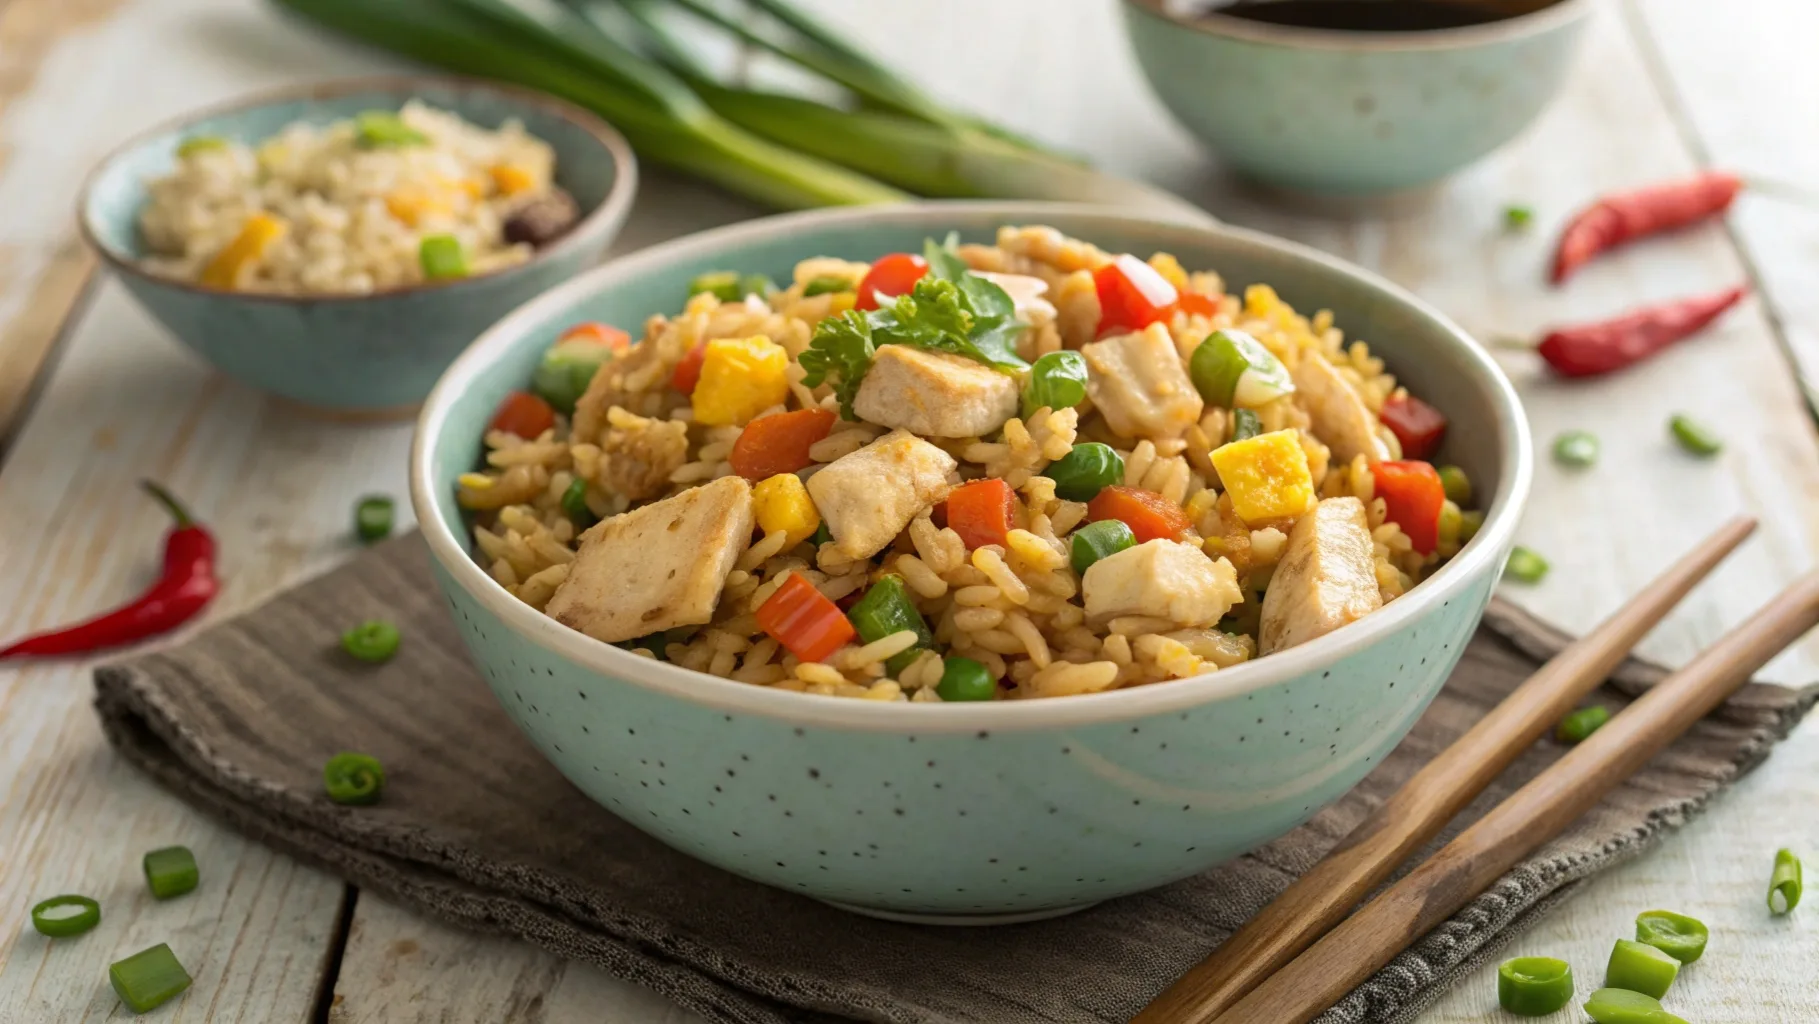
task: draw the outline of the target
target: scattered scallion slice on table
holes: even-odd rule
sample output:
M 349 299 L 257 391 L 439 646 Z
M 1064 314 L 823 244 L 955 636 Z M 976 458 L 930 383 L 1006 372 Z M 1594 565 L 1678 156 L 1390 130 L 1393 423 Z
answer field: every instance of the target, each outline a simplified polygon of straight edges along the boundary
M 330 799 L 337 803 L 352 805 L 369 805 L 378 802 L 384 786 L 385 776 L 382 764 L 375 758 L 365 754 L 346 752 L 334 755 L 326 763 L 323 770 L 325 788 Z
M 1563 465 L 1576 468 L 1589 467 L 1595 463 L 1599 454 L 1599 443 L 1596 436 L 1586 431 L 1576 430 L 1563 433 L 1556 437 L 1552 449 L 1555 460 Z
M 1791 850 L 1783 848 L 1776 853 L 1768 896 L 1768 905 L 1771 913 L 1779 915 L 1791 912 L 1799 904 L 1803 889 L 1803 871 L 1801 861 Z
M 1592 993 L 1584 1007 L 1587 1014 L 1598 1024 L 1689 1024 L 1684 1019 L 1667 1011 L 1657 999 L 1638 992 L 1616 988 L 1603 988 Z
M 199 871 L 192 852 L 186 847 L 174 846 L 151 851 L 144 855 L 143 868 L 149 889 L 154 897 L 161 900 L 185 894 L 195 889 L 198 885 Z
M 1205 402 L 1225 408 L 1254 408 L 1296 390 L 1286 368 L 1263 344 L 1244 331 L 1228 329 L 1213 332 L 1195 349 L 1189 361 L 1189 376 Z
M 120 999 L 135 1013 L 149 1012 L 180 994 L 190 986 L 192 979 L 166 943 L 161 943 L 114 963 L 109 968 L 109 979 Z
M 387 537 L 392 533 L 394 522 L 394 500 L 388 496 L 372 495 L 361 499 L 355 507 L 355 525 L 357 535 L 362 542 L 370 544 Z
M 1559 959 L 1543 957 L 1523 957 L 1502 962 L 1498 972 L 1498 990 L 1499 1002 L 1503 1009 L 1518 1016 L 1537 1017 L 1554 1013 L 1569 1003 L 1574 995 L 1574 982 L 1570 965 Z
M 367 620 L 342 635 L 342 646 L 347 653 L 360 660 L 370 662 L 382 662 L 391 658 L 396 652 L 401 642 L 401 633 L 395 625 L 384 620 Z
M 990 700 L 996 696 L 997 688 L 995 680 L 983 664 L 973 659 L 962 657 L 950 657 L 945 659 L 943 673 L 936 691 L 943 701 L 956 702 Z
M 1505 576 L 1526 583 L 1537 583 L 1545 577 L 1550 568 L 1549 563 L 1541 555 L 1525 547 L 1517 546 L 1511 552 L 1505 568 Z
M 1644 994 L 1658 1000 L 1665 995 L 1678 973 L 1681 962 L 1655 946 L 1634 940 L 1620 939 L 1615 943 L 1608 962 L 1604 983 L 1606 988 L 1621 989 Z
M 1579 709 L 1565 716 L 1557 726 L 1555 732 L 1555 738 L 1561 743 L 1576 744 L 1582 741 L 1609 721 L 1610 715 L 1608 710 L 1602 706 L 1595 705 Z
M 1638 915 L 1636 922 L 1636 939 L 1662 950 L 1683 964 L 1693 963 L 1702 956 L 1708 941 L 1709 929 L 1703 922 L 1688 916 L 1665 910 L 1651 910 Z
M 1503 215 L 1505 227 L 1510 230 L 1520 230 L 1527 227 L 1533 221 L 1533 212 L 1531 208 L 1521 205 L 1509 205 L 1504 208 Z
M 1707 427 L 1682 414 L 1676 414 L 1669 419 L 1669 428 L 1670 432 L 1678 444 L 1689 453 L 1703 457 L 1710 457 L 1720 452 L 1723 446 L 1722 440 Z
M 1071 408 L 1080 404 L 1086 397 L 1087 368 L 1084 358 L 1076 351 L 1064 350 L 1048 353 L 1039 357 L 1031 367 L 1029 378 L 1022 395 L 1022 415 L 1026 417 L 1045 407 L 1055 410 Z
M 99 902 L 85 896 L 68 894 L 50 898 L 32 906 L 31 917 L 35 930 L 48 937 L 68 937 L 84 933 L 97 925 L 101 918 Z
M 425 278 L 431 280 L 452 280 L 466 277 L 470 272 L 468 261 L 460 243 L 453 235 L 440 234 L 422 237 L 419 246 L 419 261 Z

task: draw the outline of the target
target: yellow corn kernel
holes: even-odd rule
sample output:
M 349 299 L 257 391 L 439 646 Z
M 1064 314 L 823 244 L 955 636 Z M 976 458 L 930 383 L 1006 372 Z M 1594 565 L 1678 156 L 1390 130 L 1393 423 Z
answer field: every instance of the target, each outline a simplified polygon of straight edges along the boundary
M 1246 312 L 1256 316 L 1267 316 L 1276 311 L 1280 304 L 1279 298 L 1270 286 L 1262 284 L 1254 284 L 1246 288 L 1244 296 Z
M 699 381 L 691 397 L 694 421 L 705 426 L 743 425 L 765 409 L 784 403 L 789 392 L 786 372 L 789 360 L 785 349 L 763 335 L 744 339 L 715 339 L 706 344 Z
M 470 200 L 477 201 L 483 199 L 486 193 L 486 184 L 477 177 L 463 177 L 455 183 L 456 187 L 468 196 Z
M 784 532 L 788 538 L 786 547 L 792 547 L 810 538 L 821 524 L 819 513 L 801 480 L 794 473 L 782 473 L 761 481 L 753 489 L 754 515 L 763 533 Z
M 1238 516 L 1248 523 L 1302 515 L 1316 502 L 1316 494 L 1304 450 L 1300 445 L 1296 430 L 1275 431 L 1224 445 L 1211 452 L 1210 458 Z
M 406 187 L 399 189 L 387 195 L 384 201 L 389 212 L 400 221 L 409 226 L 416 227 L 432 216 L 450 214 L 452 210 L 446 196 L 423 189 Z
M 513 164 L 501 164 L 491 167 L 489 172 L 494 185 L 501 194 L 508 196 L 531 190 L 537 186 L 536 177 L 524 167 Z
M 284 221 L 268 214 L 256 213 L 247 218 L 239 234 L 215 254 L 203 270 L 200 279 L 203 284 L 213 287 L 228 289 L 237 288 L 245 272 L 254 266 L 274 244 L 284 237 L 288 228 Z
M 1178 289 L 1186 289 L 1188 284 L 1188 275 L 1177 259 L 1171 254 L 1159 251 L 1148 260 L 1149 265 L 1174 286 Z

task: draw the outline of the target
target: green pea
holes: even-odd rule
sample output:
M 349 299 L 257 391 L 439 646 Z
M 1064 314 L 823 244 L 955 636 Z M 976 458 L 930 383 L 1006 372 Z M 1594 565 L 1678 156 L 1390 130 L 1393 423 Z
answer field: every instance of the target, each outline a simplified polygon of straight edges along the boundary
M 996 682 L 984 665 L 976 660 L 963 657 L 950 657 L 945 660 L 942 677 L 937 687 L 937 694 L 945 701 L 979 701 L 995 699 L 997 693 Z
M 598 518 L 586 501 L 587 483 L 584 479 L 575 478 L 563 493 L 560 504 L 564 512 L 579 531 L 587 529 L 597 522 Z
M 1128 525 L 1118 520 L 1102 520 L 1082 526 L 1072 534 L 1070 540 L 1070 558 L 1072 567 L 1077 574 L 1083 575 L 1091 565 L 1104 558 L 1136 545 L 1136 541 L 1133 532 Z
M 1541 555 L 1527 548 L 1518 546 L 1512 550 L 1505 568 L 1505 575 L 1524 583 L 1539 583 L 1549 570 L 1551 565 Z
M 344 650 L 357 659 L 369 662 L 382 662 L 390 659 L 396 652 L 401 642 L 401 633 L 395 625 L 387 621 L 374 619 L 367 621 L 347 631 L 341 638 Z
M 1579 709 L 1565 716 L 1557 726 L 1555 732 L 1555 738 L 1560 742 L 1568 744 L 1576 744 L 1584 740 L 1609 721 L 1610 714 L 1607 708 L 1595 705 Z
M 1484 523 L 1485 513 L 1480 510 L 1464 510 L 1460 514 L 1459 540 L 1461 544 L 1468 542 L 1478 533 Z
M 689 296 L 705 293 L 713 295 L 722 302 L 738 302 L 742 297 L 739 274 L 734 271 L 718 271 L 702 274 L 691 280 L 687 290 Z
M 1708 428 L 1681 414 L 1677 414 L 1669 419 L 1669 428 L 1672 435 L 1682 448 L 1693 454 L 1703 457 L 1710 457 L 1721 451 L 1723 444 L 1722 440 Z
M 825 294 L 856 291 L 856 283 L 850 279 L 834 275 L 825 275 L 815 277 L 805 284 L 802 294 L 806 297 L 813 297 Z
M 1560 434 L 1554 441 L 1553 454 L 1556 461 L 1567 466 L 1577 468 L 1589 467 L 1595 463 L 1599 455 L 1600 445 L 1596 436 L 1586 431 L 1576 430 Z
M 1655 998 L 1633 991 L 1615 988 L 1605 988 L 1592 993 L 1584 1007 L 1587 1014 L 1598 1024 L 1689 1024 L 1684 1019 L 1669 1012 Z
M 1067 455 L 1048 466 L 1044 474 L 1055 482 L 1057 496 L 1073 501 L 1090 501 L 1104 488 L 1122 482 L 1125 462 L 1116 451 L 1103 443 L 1088 442 L 1075 445 Z
M 1234 423 L 1231 441 L 1237 442 L 1258 436 L 1263 432 L 1260 418 L 1254 411 L 1247 409 L 1239 409 L 1234 411 Z
M 373 148 L 427 144 L 430 140 L 428 136 L 406 124 L 395 112 L 374 110 L 361 113 L 355 119 L 356 144 L 362 148 Z
M 390 496 L 374 495 L 363 498 L 356 506 L 355 513 L 356 533 L 363 543 L 373 543 L 390 535 L 393 529 L 394 503 Z
M 1087 368 L 1083 357 L 1077 351 L 1065 350 L 1046 354 L 1037 359 L 1031 368 L 1028 381 L 1022 395 L 1022 415 L 1028 417 L 1042 407 L 1058 410 L 1077 406 L 1086 396 Z
M 1632 940 L 1622 939 L 1616 941 L 1609 959 L 1604 983 L 1606 987 L 1636 992 L 1658 999 L 1665 995 L 1678 973 L 1680 962 L 1662 950 L 1648 944 Z
M 470 271 L 468 261 L 459 241 L 452 235 L 440 234 L 422 237 L 419 247 L 419 261 L 424 277 L 430 280 L 446 280 L 466 277 Z
M 1441 480 L 1445 497 L 1461 507 L 1469 505 L 1472 497 L 1472 487 L 1468 476 L 1462 468 L 1452 465 L 1438 467 L 1437 472 Z
M 1642 913 L 1636 919 L 1636 940 L 1658 948 L 1683 964 L 1691 964 L 1703 955 L 1709 936 L 1709 929 L 1704 923 L 1694 918 L 1665 910 L 1655 910 Z

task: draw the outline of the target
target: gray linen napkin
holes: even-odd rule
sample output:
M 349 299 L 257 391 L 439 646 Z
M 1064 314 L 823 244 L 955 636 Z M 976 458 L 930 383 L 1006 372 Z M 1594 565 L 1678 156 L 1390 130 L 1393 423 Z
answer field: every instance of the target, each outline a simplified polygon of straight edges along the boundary
M 183 644 L 96 670 L 97 704 L 108 737 L 125 756 L 183 797 L 269 843 L 423 912 L 472 928 L 513 935 L 658 990 L 713 1021 L 748 1024 L 849 1019 L 886 1022 L 1123 1022 L 1308 867 L 1416 768 L 1475 721 L 1561 644 L 1563 637 L 1507 604 L 1496 605 L 1445 689 L 1405 742 L 1350 795 L 1280 841 L 1202 876 L 1051 922 L 996 928 L 925 928 L 870 920 L 737 878 L 672 851 L 600 808 L 567 783 L 519 734 L 468 662 L 431 578 L 426 549 L 416 536 L 397 539 L 242 616 L 208 628 Z M 1650 846 L 1763 758 L 1812 705 L 1816 693 L 1751 684 L 1577 824 L 1327 1012 L 1319 1024 L 1407 1022 L 1446 985 L 1488 957 L 1584 878 Z M 388 767 L 385 801 L 370 808 L 341 808 L 321 795 L 320 766 L 337 750 L 368 751 Z M 397 621 L 406 638 L 398 657 L 381 666 L 354 665 L 335 646 L 345 624 L 374 615 Z M 1559 755 L 1558 746 L 1540 742 L 1456 822 L 1466 825 Z M 1600 698 L 1615 706 L 1659 678 L 1660 669 L 1632 661 Z

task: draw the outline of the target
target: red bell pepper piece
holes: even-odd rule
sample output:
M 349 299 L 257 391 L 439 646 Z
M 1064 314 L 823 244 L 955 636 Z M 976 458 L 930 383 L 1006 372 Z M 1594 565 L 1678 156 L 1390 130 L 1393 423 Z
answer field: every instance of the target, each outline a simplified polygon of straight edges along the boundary
M 550 404 L 539 396 L 523 391 L 513 391 L 502 401 L 489 425 L 489 429 L 507 432 L 528 440 L 534 439 L 554 426 L 557 414 Z
M 1175 539 L 1192 524 L 1181 507 L 1156 492 L 1122 485 L 1104 487 L 1088 504 L 1088 520 L 1094 521 L 1113 519 L 1125 522 L 1139 543 L 1160 539 Z
M 1181 292 L 1175 307 L 1182 312 L 1210 318 L 1216 315 L 1219 309 L 1219 302 L 1216 298 L 1193 292 Z
M 597 321 L 588 321 L 575 324 L 561 333 L 558 342 L 566 341 L 585 340 L 604 345 L 613 350 L 616 356 L 625 354 L 630 349 L 631 339 L 627 332 L 616 327 Z
M 873 263 L 857 288 L 856 309 L 873 310 L 879 308 L 878 295 L 882 295 L 889 299 L 910 292 L 913 287 L 928 271 L 928 264 L 922 256 L 905 253 L 895 253 L 883 257 Z
M 1102 310 L 1097 334 L 1102 335 L 1120 330 L 1140 330 L 1171 315 L 1179 298 L 1177 290 L 1153 267 L 1129 254 L 1123 254 L 1094 272 L 1095 289 Z
M 1447 428 L 1447 419 L 1440 411 L 1409 394 L 1393 395 L 1384 402 L 1378 417 L 1399 439 L 1403 456 L 1408 459 L 1427 460 L 1439 449 Z
M 705 357 L 706 341 L 696 344 L 674 368 L 670 382 L 671 389 L 691 396 L 699 381 Z
M 1008 532 L 1014 527 L 1015 499 L 1012 490 L 1003 479 L 991 478 L 967 483 L 951 492 L 945 502 L 947 526 L 960 536 L 969 550 L 989 545 L 1006 545 Z
M 793 573 L 757 610 L 754 616 L 762 629 L 803 662 L 819 662 L 832 655 L 856 635 L 855 628 L 835 603 L 824 596 L 802 576 Z
M 811 464 L 809 449 L 817 442 L 827 437 L 836 418 L 834 412 L 818 409 L 792 411 L 761 417 L 748 423 L 735 442 L 729 457 L 733 471 L 748 480 L 760 481 L 779 474 L 794 472 Z
M 1415 460 L 1379 462 L 1373 470 L 1376 495 L 1384 499 L 1387 509 L 1386 519 L 1397 524 L 1412 543 L 1414 550 L 1424 555 L 1430 554 L 1437 548 L 1439 519 L 1445 498 L 1444 487 L 1436 469 L 1427 462 Z

